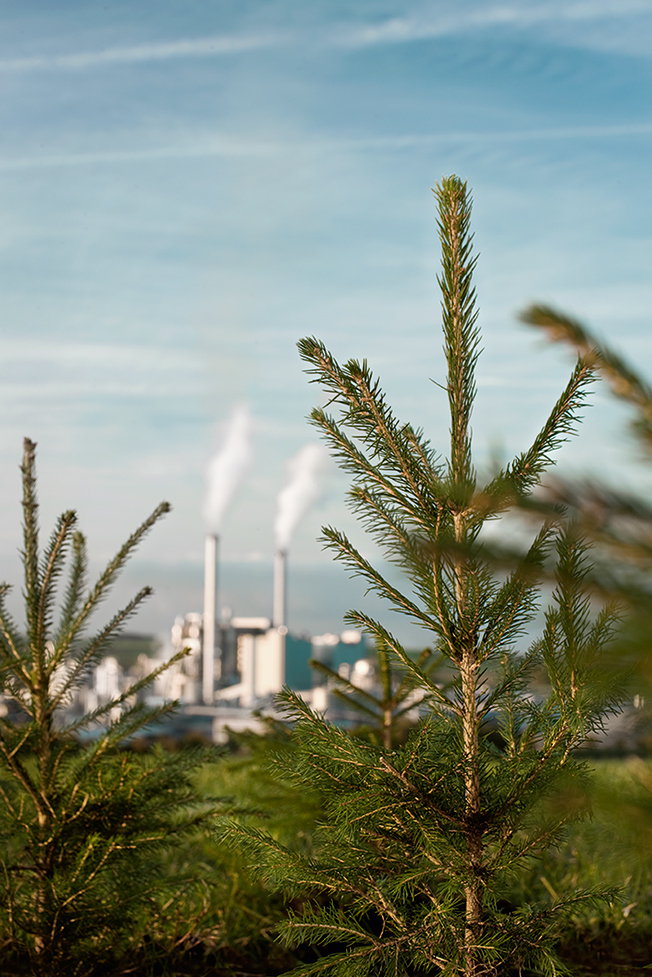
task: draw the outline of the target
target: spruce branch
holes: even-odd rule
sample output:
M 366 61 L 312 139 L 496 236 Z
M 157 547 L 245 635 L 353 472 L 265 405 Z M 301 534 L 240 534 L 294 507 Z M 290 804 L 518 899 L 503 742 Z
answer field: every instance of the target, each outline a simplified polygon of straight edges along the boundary
M 410 673 L 414 676 L 415 684 L 423 688 L 443 705 L 455 711 L 456 706 L 445 694 L 434 679 L 416 662 L 408 655 L 400 642 L 382 625 L 363 612 L 350 610 L 345 617 L 347 623 L 358 626 L 378 640 L 383 642 L 387 646 L 406 669 Z
M 0 584 L 0 659 L 3 671 L 12 673 L 27 685 L 30 679 L 27 652 L 13 620 L 6 607 L 6 598 L 12 588 L 7 584 Z
M 422 509 L 433 501 L 429 491 L 433 489 L 443 472 L 429 446 L 420 433 L 409 425 L 400 425 L 386 404 L 382 390 L 365 362 L 361 364 L 353 359 L 341 367 L 320 342 L 312 337 L 298 343 L 300 356 L 313 366 L 307 373 L 316 375 L 315 382 L 320 382 L 334 394 L 333 402 L 342 408 L 342 416 L 339 423 L 324 410 L 316 409 L 311 412 L 311 421 L 323 430 L 336 455 L 341 459 L 344 468 L 358 477 L 365 474 L 382 484 L 390 494 L 395 495 L 401 486 L 400 499 L 403 505 L 408 505 L 408 499 Z M 342 430 L 347 426 L 360 441 L 360 449 Z M 422 463 L 425 458 L 428 463 L 425 470 Z
M 579 321 L 547 305 L 531 305 L 518 316 L 522 322 L 540 329 L 554 342 L 563 342 L 575 349 L 592 369 L 601 374 L 608 383 L 614 395 L 635 407 L 638 416 L 632 428 L 647 447 L 652 443 L 652 388 L 642 376 L 621 356 L 603 343 Z
M 153 592 L 152 587 L 144 587 L 123 608 L 119 610 L 99 632 L 76 652 L 74 662 L 67 671 L 59 690 L 53 698 L 53 707 L 55 708 L 62 704 L 71 693 L 87 675 L 91 666 L 97 663 L 108 643 L 120 633 L 124 624 L 135 614 L 140 606 Z M 61 658 L 67 649 L 66 644 L 60 646 L 59 657 Z
M 162 502 L 126 541 L 115 556 L 107 565 L 88 595 L 84 604 L 68 628 L 61 637 L 61 643 L 65 644 L 72 640 L 73 633 L 80 633 L 90 615 L 107 594 L 121 570 L 142 540 L 159 520 L 164 515 L 171 511 L 171 506 L 166 502 Z
M 62 572 L 70 542 L 70 536 L 77 520 L 76 512 L 68 511 L 59 517 L 47 547 L 42 557 L 40 574 L 41 586 L 40 598 L 37 613 L 39 625 L 39 632 L 36 637 L 36 642 L 44 642 L 45 634 L 50 632 L 52 623 L 52 611 L 56 597 L 56 583 Z
M 509 645 L 520 635 L 531 616 L 536 604 L 536 588 L 542 575 L 543 565 L 553 539 L 554 529 L 549 525 L 544 525 L 535 538 L 527 552 L 502 586 L 489 606 L 487 617 L 487 624 L 479 645 L 480 654 L 488 657 L 497 648 L 502 645 Z
M 367 579 L 377 591 L 393 603 L 396 609 L 403 613 L 411 616 L 420 622 L 428 630 L 438 630 L 438 623 L 395 587 L 390 584 L 371 563 L 362 556 L 344 534 L 329 526 L 324 526 L 322 530 L 323 535 L 321 539 L 326 548 L 332 549 L 335 554 L 335 559 L 344 563 L 354 576 L 361 576 Z
M 552 464 L 551 453 L 559 448 L 574 431 L 578 420 L 578 411 L 585 406 L 587 388 L 596 378 L 589 363 L 579 359 L 566 387 L 531 447 L 519 456 L 485 488 L 483 493 L 487 513 L 497 513 L 515 504 L 523 494 L 538 484 L 545 470 Z
M 66 591 L 61 611 L 58 628 L 54 638 L 54 643 L 61 661 L 70 648 L 70 641 L 66 642 L 64 635 L 71 635 L 71 626 L 79 611 L 87 578 L 88 564 L 85 536 L 77 530 L 72 537 L 72 559 Z
M 23 487 L 23 531 L 24 549 L 22 554 L 24 565 L 25 597 L 29 597 L 26 608 L 28 631 L 28 640 L 38 647 L 38 610 L 41 599 L 38 558 L 38 506 L 36 494 L 35 460 L 36 444 L 25 437 L 23 444 L 23 460 L 21 468 Z
M 474 373 L 480 350 L 480 338 L 472 277 L 477 260 L 472 253 L 472 236 L 470 232 L 471 200 L 467 192 L 466 183 L 453 176 L 442 180 L 434 191 L 439 208 L 438 226 L 442 252 L 442 273 L 437 277 L 442 293 L 442 317 L 448 373 L 446 386 L 449 400 L 451 423 L 451 452 L 449 464 L 449 475 L 458 492 L 462 488 L 461 503 L 474 479 L 471 451 L 471 413 L 476 391 Z

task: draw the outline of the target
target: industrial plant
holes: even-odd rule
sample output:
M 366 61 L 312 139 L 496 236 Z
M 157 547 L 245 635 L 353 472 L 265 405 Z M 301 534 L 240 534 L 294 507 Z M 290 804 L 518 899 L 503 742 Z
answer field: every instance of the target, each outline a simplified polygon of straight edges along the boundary
M 128 669 L 110 654 L 97 665 L 69 708 L 87 713 L 127 692 L 132 684 L 158 669 L 163 661 L 180 652 L 188 652 L 155 678 L 146 696 L 150 702 L 179 702 L 173 721 L 176 736 L 195 732 L 218 743 L 227 740 L 230 731 L 263 730 L 266 716 L 276 716 L 275 695 L 285 686 L 300 693 L 313 708 L 337 721 L 346 721 L 346 709 L 331 695 L 327 678 L 310 666 L 314 659 L 363 688 L 374 684 L 374 671 L 361 633 L 354 630 L 311 636 L 293 633 L 287 618 L 288 552 L 294 530 L 318 495 L 319 475 L 325 464 L 325 449 L 309 443 L 289 462 L 289 480 L 279 493 L 275 526 L 275 550 L 270 591 L 271 616 L 234 616 L 228 607 L 218 612 L 220 530 L 226 510 L 251 461 L 252 422 L 247 410 L 242 404 L 234 409 L 220 447 L 207 466 L 203 516 L 207 530 L 204 543 L 203 610 L 178 615 L 172 624 L 169 644 L 155 656 L 141 653 Z
M 267 616 L 237 616 L 219 604 L 220 535 L 224 515 L 251 461 L 252 422 L 246 408 L 238 405 L 233 412 L 220 447 L 207 466 L 203 514 L 205 525 L 203 572 L 203 609 L 179 614 L 172 624 L 169 641 L 155 651 L 145 637 L 130 636 L 131 652 L 120 657 L 117 649 L 97 663 L 66 707 L 67 714 L 89 714 L 129 694 L 130 688 L 156 671 L 152 682 L 136 693 L 151 705 L 178 702 L 178 707 L 151 735 L 178 739 L 196 737 L 222 744 L 232 735 L 246 731 L 264 732 L 267 718 L 281 718 L 275 698 L 284 686 L 296 691 L 316 711 L 335 723 L 356 722 L 356 713 L 337 695 L 338 675 L 364 692 L 373 692 L 379 688 L 375 665 L 360 631 L 350 630 L 313 636 L 293 632 L 288 616 L 288 555 L 295 528 L 319 495 L 319 476 L 325 465 L 325 449 L 313 444 L 305 445 L 288 464 L 289 479 L 278 495 L 274 527 L 275 543 L 268 607 L 250 609 L 272 612 Z M 630 742 L 634 734 L 621 723 L 631 718 L 623 714 L 616 725 L 612 722 L 606 739 Z M 417 695 L 405 719 L 417 721 L 422 703 Z M 108 717 L 109 722 L 117 718 L 121 709 L 116 705 Z M 328 667 L 332 675 L 311 666 L 311 661 Z M 166 670 L 160 667 L 176 654 L 176 659 Z M 10 707 L 0 700 L 0 710 Z
M 374 666 L 368 657 L 364 637 L 355 629 L 315 636 L 297 635 L 288 628 L 286 606 L 287 580 L 287 551 L 281 549 L 275 554 L 272 591 L 272 616 L 234 617 L 227 607 L 217 615 L 218 538 L 208 533 L 205 543 L 204 610 L 177 616 L 171 628 L 169 645 L 155 658 L 141 653 L 130 669 L 122 667 L 116 656 L 106 656 L 95 668 L 87 684 L 81 687 L 71 708 L 77 712 L 90 712 L 127 691 L 131 684 L 156 670 L 164 659 L 184 650 L 188 653 L 155 678 L 146 697 L 151 704 L 173 700 L 180 704 L 167 728 L 170 735 L 181 736 L 198 733 L 216 743 L 225 742 L 230 732 L 264 731 L 265 716 L 277 716 L 274 697 L 285 685 L 298 692 L 313 708 L 336 721 L 346 720 L 346 711 L 330 694 L 329 682 L 310 665 L 311 660 L 319 661 L 363 688 L 374 684 Z
M 366 648 L 361 632 L 352 630 L 312 637 L 292 633 L 287 624 L 287 551 L 281 548 L 275 552 L 272 592 L 272 617 L 237 617 L 226 608 L 217 616 L 218 537 L 211 533 L 206 536 L 205 544 L 203 613 L 193 612 L 176 618 L 171 633 L 172 653 L 188 648 L 190 653 L 161 675 L 155 684 L 155 693 L 165 699 L 180 701 L 182 714 L 191 723 L 193 717 L 210 720 L 211 737 L 216 743 L 225 740 L 228 730 L 263 729 L 261 714 L 275 715 L 274 696 L 285 686 L 299 692 L 315 709 L 325 713 L 332 712 L 327 682 L 309 666 L 312 658 L 348 676 L 363 664 L 366 675 L 371 667 L 366 658 Z

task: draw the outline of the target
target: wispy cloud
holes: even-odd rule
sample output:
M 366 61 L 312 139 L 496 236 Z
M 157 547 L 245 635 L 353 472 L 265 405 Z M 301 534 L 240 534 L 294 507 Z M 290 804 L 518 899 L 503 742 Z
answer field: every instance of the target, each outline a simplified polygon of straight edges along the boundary
M 527 142 L 532 141 L 615 138 L 623 136 L 645 136 L 652 135 L 652 121 L 636 123 L 586 126 L 554 127 L 534 129 L 525 129 L 482 131 L 475 130 L 467 131 L 462 130 L 427 134 L 364 138 L 352 140 L 336 140 L 315 145 L 325 149 L 346 148 L 399 150 L 405 148 L 460 142 L 491 143 Z
M 652 135 L 652 121 L 636 123 L 514 130 L 476 131 L 455 131 L 375 137 L 313 139 L 261 140 L 224 136 L 190 143 L 155 147 L 18 157 L 0 157 L 0 172 L 113 164 L 119 165 L 160 160 L 225 157 L 240 158 L 277 157 L 370 151 L 398 152 L 415 148 L 461 143 L 486 144 L 525 143 L 533 141 L 550 141 L 615 139 L 629 137 L 648 137 Z
M 286 149 L 281 144 L 226 137 L 203 143 L 117 150 L 104 150 L 88 152 L 0 158 L 0 171 L 16 171 L 65 167 L 80 167 L 107 164 L 124 164 L 172 159 L 224 157 L 265 157 L 284 153 Z
M 84 369 L 90 367 L 142 370 L 144 363 L 149 371 L 158 372 L 188 370 L 196 366 L 197 359 L 189 350 L 169 349 L 160 346 L 138 343 L 128 345 L 103 343 L 49 341 L 42 339 L 36 345 L 31 338 L 22 339 L 2 337 L 0 341 L 0 356 L 3 362 L 47 363 L 51 364 L 70 365 L 75 369 Z
M 652 12 L 649 0 L 622 0 L 616 5 L 610 0 L 584 0 L 574 3 L 558 2 L 520 3 L 488 5 L 458 6 L 453 13 L 446 10 L 440 12 L 430 9 L 425 12 L 416 11 L 401 17 L 392 17 L 378 23 L 342 27 L 332 35 L 338 44 L 354 48 L 377 45 L 398 44 L 503 26 L 508 28 L 521 29 L 556 23 L 610 21 Z
M 152 345 L 136 344 L 130 346 L 102 343 L 74 343 L 12 339 L 5 338 L 0 341 L 0 355 L 7 369 L 7 381 L 0 390 L 0 402 L 5 404 L 19 399 L 30 404 L 56 401 L 69 402 L 81 399 L 95 399 L 108 397 L 167 398 L 171 388 L 180 383 L 189 383 L 196 389 L 202 384 L 203 366 L 200 358 L 190 350 L 170 350 Z
M 13 73 L 50 70 L 76 71 L 114 65 L 135 64 L 175 59 L 232 56 L 269 48 L 295 45 L 354 49 L 377 45 L 399 44 L 498 27 L 525 29 L 548 23 L 552 25 L 620 20 L 640 14 L 652 14 L 650 0 L 619 0 L 618 5 L 611 0 L 581 0 L 571 3 L 554 0 L 539 2 L 522 2 L 493 4 L 459 3 L 452 14 L 445 3 L 433 11 L 431 2 L 424 10 L 417 7 L 405 15 L 374 22 L 343 23 L 317 27 L 311 32 L 284 28 L 273 32 L 221 35 L 113 47 L 88 51 L 0 59 L 0 72 Z
M 193 39 L 181 39 L 166 43 L 153 43 L 68 54 L 0 59 L 0 72 L 24 72 L 55 69 L 76 70 L 113 65 L 148 62 L 184 58 L 212 57 L 234 55 L 276 46 L 287 43 L 290 38 L 286 35 L 275 33 L 245 35 L 219 35 Z

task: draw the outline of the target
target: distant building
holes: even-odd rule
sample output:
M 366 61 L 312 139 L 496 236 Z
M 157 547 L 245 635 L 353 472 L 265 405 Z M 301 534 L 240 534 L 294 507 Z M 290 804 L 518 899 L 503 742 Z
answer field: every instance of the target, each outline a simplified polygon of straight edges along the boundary
M 183 616 L 176 616 L 171 632 L 171 643 L 173 654 L 176 654 L 185 648 L 191 649 L 187 656 L 161 676 L 157 689 L 165 698 L 186 703 L 193 703 L 201 701 L 201 654 L 203 635 L 202 617 L 200 613 L 191 612 Z
M 275 714 L 274 696 L 285 686 L 300 693 L 317 710 L 337 719 L 338 711 L 333 711 L 327 678 L 309 665 L 313 658 L 359 682 L 364 673 L 373 682 L 373 666 L 365 659 L 366 649 L 361 633 L 351 630 L 314 637 L 290 633 L 284 625 L 274 628 L 266 617 L 226 617 L 216 631 L 213 703 L 203 702 L 202 670 L 203 614 L 192 612 L 174 619 L 167 653 L 142 636 L 142 646 L 153 654 L 142 653 L 133 635 L 124 660 L 109 654 L 94 667 L 65 710 L 68 715 L 89 713 L 118 697 L 161 665 L 165 659 L 185 649 L 189 652 L 160 674 L 150 686 L 137 693 L 140 699 L 150 704 L 176 700 L 180 705 L 173 718 L 164 721 L 161 730 L 176 738 L 200 730 L 211 730 L 213 741 L 224 741 L 227 727 L 237 730 L 265 728 L 255 713 Z M 100 725 L 117 717 L 107 716 Z

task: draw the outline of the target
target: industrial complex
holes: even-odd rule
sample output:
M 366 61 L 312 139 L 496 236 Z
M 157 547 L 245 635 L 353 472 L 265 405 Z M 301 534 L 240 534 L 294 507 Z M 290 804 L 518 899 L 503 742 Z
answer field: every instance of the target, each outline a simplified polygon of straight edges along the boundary
M 225 741 L 230 731 L 263 730 L 265 716 L 276 716 L 274 697 L 285 685 L 298 692 L 313 708 L 335 720 L 347 719 L 341 703 L 331 697 L 328 679 L 310 666 L 311 659 L 322 663 L 362 688 L 373 685 L 375 671 L 362 634 L 353 629 L 313 636 L 294 634 L 287 623 L 287 550 L 278 550 L 275 555 L 270 616 L 233 616 L 227 607 L 218 615 L 218 566 L 219 540 L 216 534 L 206 535 L 204 557 L 204 609 L 177 616 L 172 624 L 169 645 L 161 650 L 165 658 L 187 649 L 187 654 L 155 678 L 145 698 L 151 703 L 178 702 L 173 726 L 178 735 L 194 730 L 217 743 Z M 123 694 L 135 682 L 158 669 L 163 658 L 141 653 L 128 669 L 109 653 L 94 669 L 69 708 L 87 713 Z

